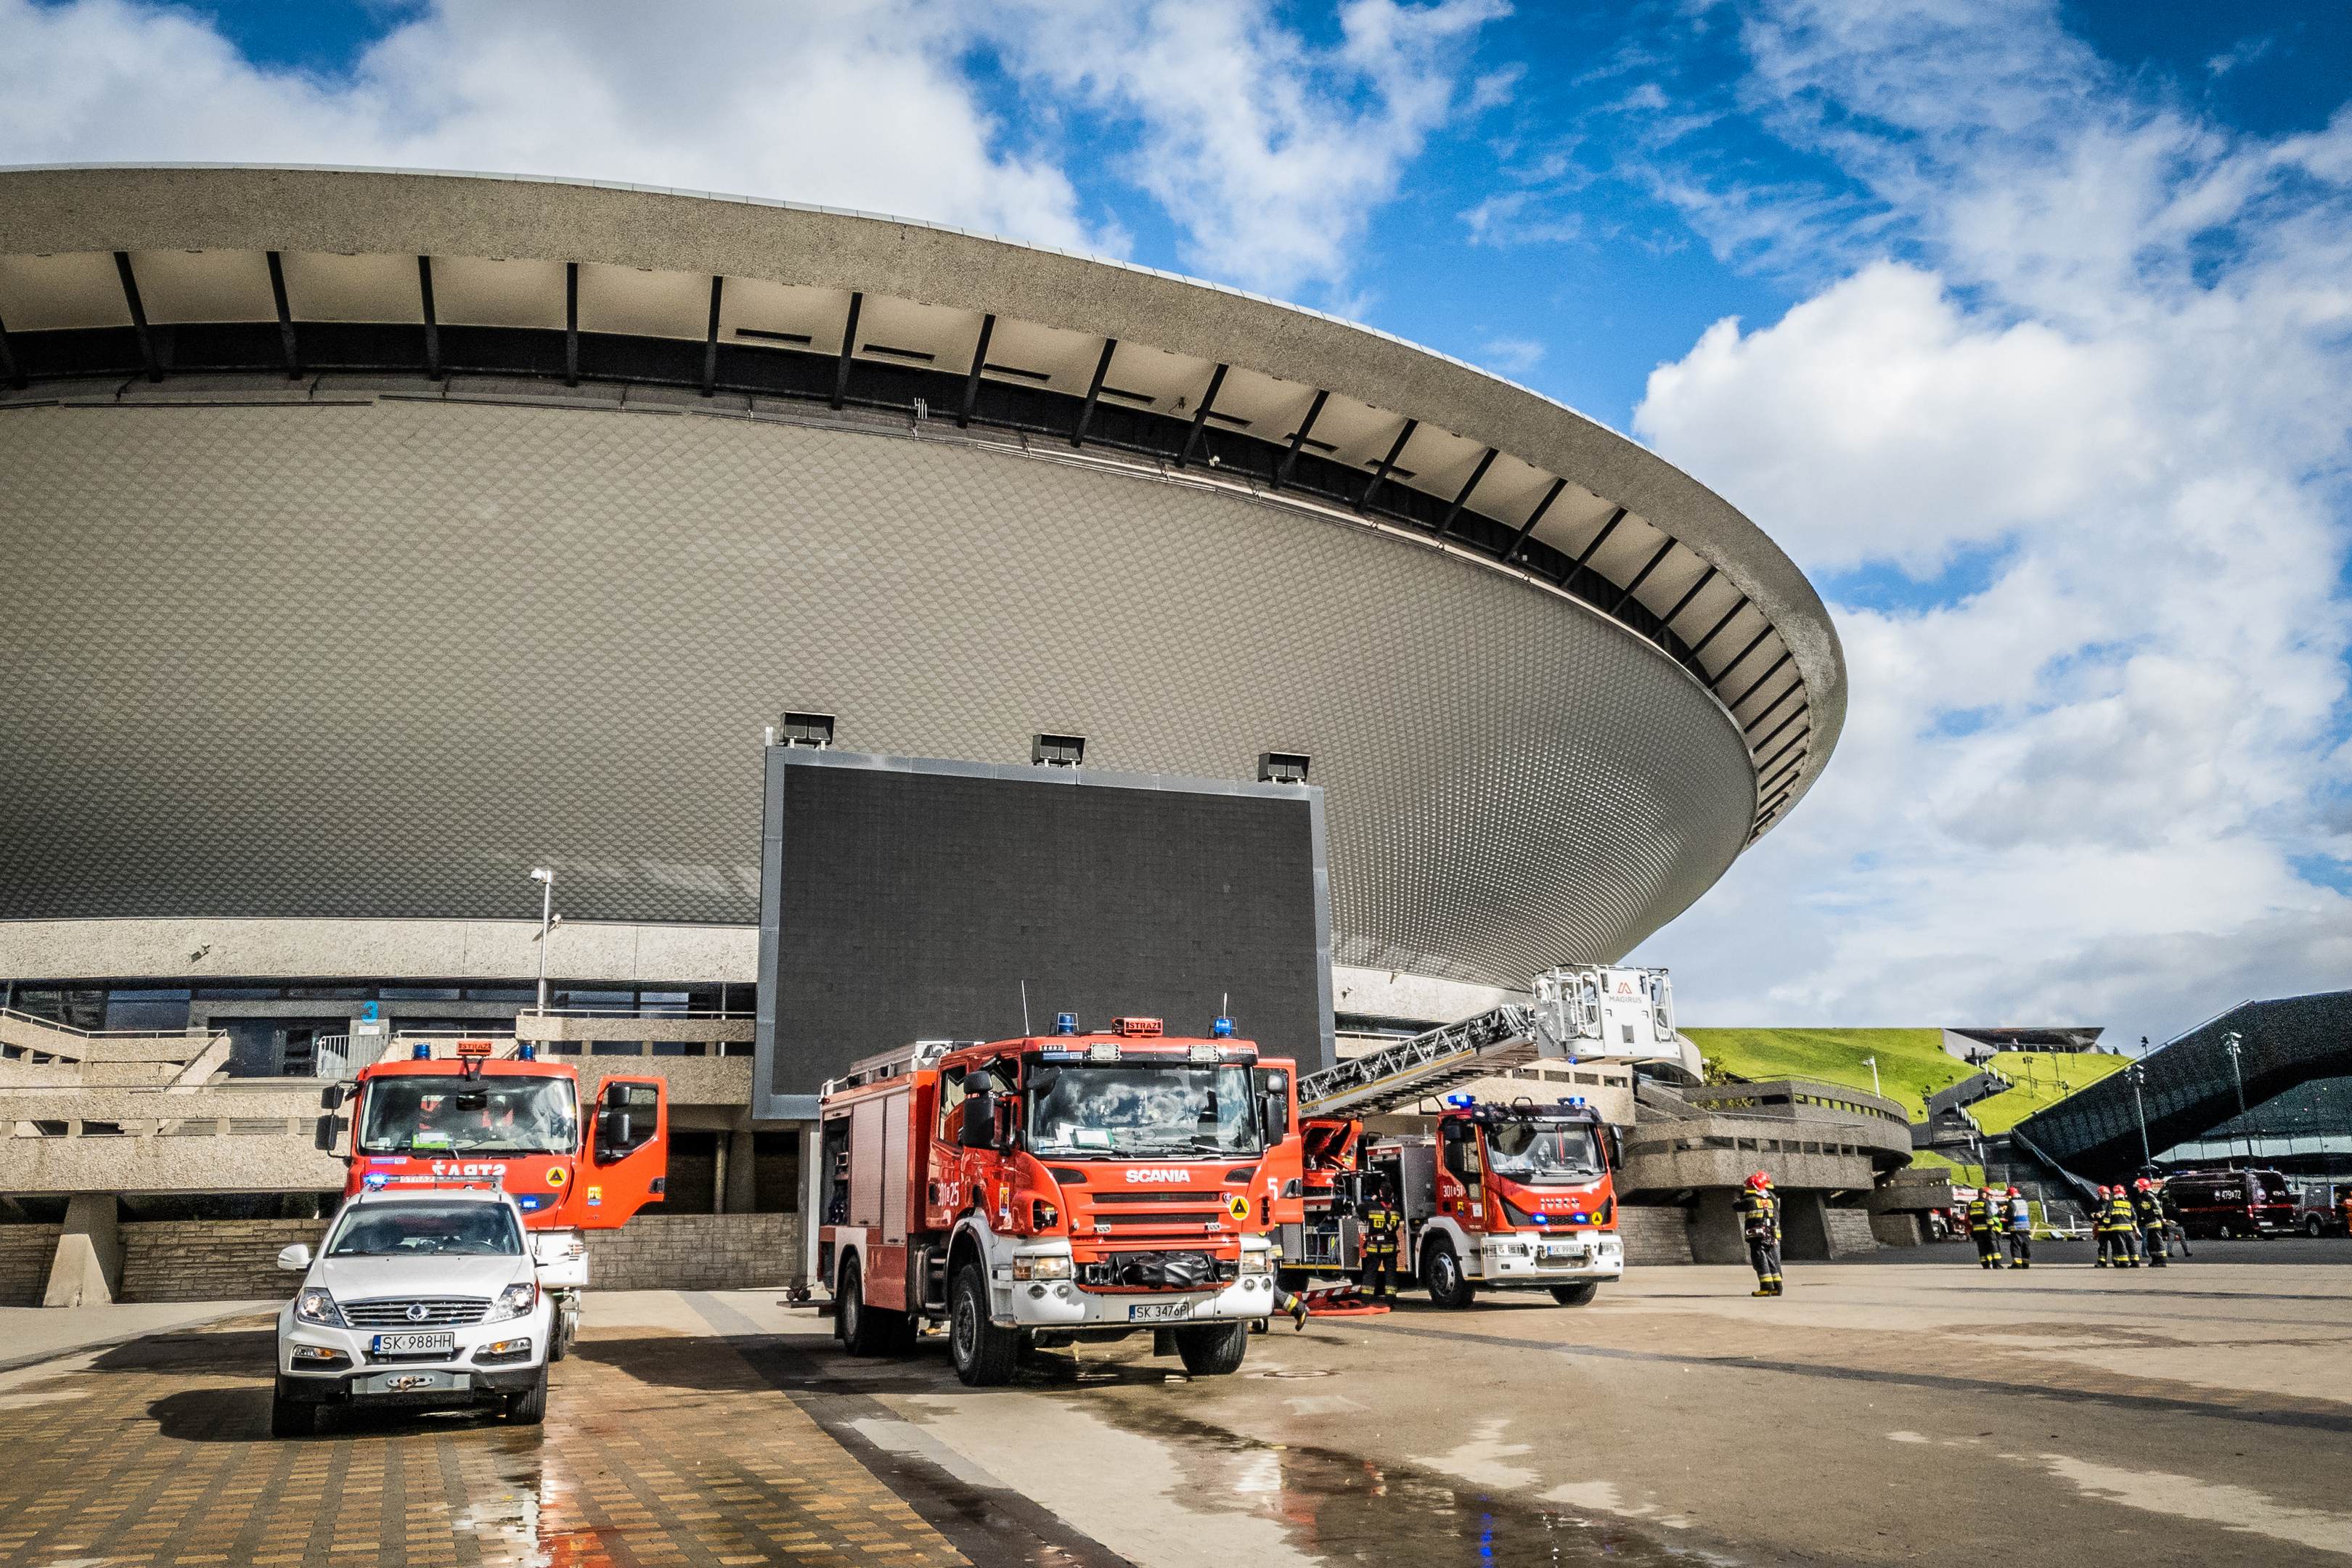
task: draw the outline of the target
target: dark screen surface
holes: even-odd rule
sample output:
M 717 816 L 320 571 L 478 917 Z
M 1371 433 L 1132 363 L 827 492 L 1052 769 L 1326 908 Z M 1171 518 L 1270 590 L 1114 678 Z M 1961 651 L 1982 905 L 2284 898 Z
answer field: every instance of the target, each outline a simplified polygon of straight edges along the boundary
M 772 747 L 768 753 L 757 1064 L 765 1116 L 812 1115 L 804 1098 L 855 1059 L 920 1038 L 1003 1038 L 1023 1033 L 1023 981 L 1033 1029 L 1049 1033 L 1056 1012 L 1076 1013 L 1082 1028 L 1101 1029 L 1118 1015 L 1161 1016 L 1170 1034 L 1205 1035 L 1226 997 L 1239 1033 L 1267 1054 L 1322 1066 L 1330 1058 L 1328 942 L 1319 790 L 1055 769 L 999 768 Z

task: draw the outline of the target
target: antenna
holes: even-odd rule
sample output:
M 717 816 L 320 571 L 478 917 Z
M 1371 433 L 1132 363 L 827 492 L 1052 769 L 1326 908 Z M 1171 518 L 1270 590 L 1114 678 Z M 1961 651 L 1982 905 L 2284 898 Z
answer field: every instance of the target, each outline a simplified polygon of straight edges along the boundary
M 1032 1034 L 1026 991 L 1025 976 L 1020 983 L 1024 1022 L 1024 1037 Z

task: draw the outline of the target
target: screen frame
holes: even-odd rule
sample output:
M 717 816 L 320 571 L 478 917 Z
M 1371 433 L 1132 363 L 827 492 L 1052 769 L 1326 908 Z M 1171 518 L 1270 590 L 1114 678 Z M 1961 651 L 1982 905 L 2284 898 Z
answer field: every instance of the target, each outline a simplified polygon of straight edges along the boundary
M 1318 785 L 1197 778 L 1173 774 L 1126 773 L 1095 768 L 986 763 L 845 752 L 828 748 L 772 744 L 765 748 L 762 801 L 757 1000 L 751 1111 L 754 1121 L 809 1121 L 817 1117 L 819 1095 L 773 1092 L 777 1027 L 775 978 L 780 972 L 783 852 L 783 795 L 794 768 L 825 768 L 883 771 L 1030 784 L 1042 787 L 1101 788 L 1214 795 L 1306 803 L 1309 824 L 1318 1025 L 1321 1062 L 1298 1062 L 1297 1072 L 1311 1072 L 1336 1061 L 1330 895 L 1323 789 Z

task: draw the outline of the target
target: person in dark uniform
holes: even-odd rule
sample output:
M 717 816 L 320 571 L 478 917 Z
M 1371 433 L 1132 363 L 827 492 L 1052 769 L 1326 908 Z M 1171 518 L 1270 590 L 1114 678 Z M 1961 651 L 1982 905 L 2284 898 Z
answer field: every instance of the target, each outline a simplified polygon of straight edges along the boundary
M 2167 1267 L 2168 1250 L 2166 1237 L 2166 1217 L 2153 1181 L 2144 1177 L 2136 1181 L 2130 1198 L 2137 1231 L 2142 1239 L 2147 1261 L 2150 1268 Z
M 2136 1268 L 2141 1266 L 2137 1218 L 2128 1188 L 2118 1183 L 2113 1189 L 2110 1210 L 2116 1237 L 2117 1263 L 2119 1267 Z
M 2020 1269 L 2031 1268 L 2032 1218 L 2030 1207 L 2020 1188 L 2011 1184 L 2007 1188 L 2002 1206 L 2004 1213 L 2004 1230 L 2009 1250 L 2009 1267 Z
M 1972 1238 L 1976 1243 L 1980 1268 L 1999 1269 L 2004 1267 L 2000 1252 L 2000 1233 L 2006 1226 L 2005 1201 L 1994 1198 L 1990 1187 L 1979 1187 L 1967 1206 L 1966 1213 Z
M 2089 1209 L 2095 1246 L 2095 1268 L 2103 1268 L 2110 1267 L 2115 1248 L 2115 1237 L 2109 1211 L 2112 1189 L 2104 1184 L 2096 1188 L 2095 1197 Z
M 1781 1240 L 1780 1212 L 1769 1173 L 1759 1170 L 1747 1180 L 1737 1205 L 1752 1265 L 1758 1276 L 1758 1288 L 1751 1293 L 1758 1297 L 1776 1297 L 1784 1293 L 1780 1250 Z
M 1362 1215 L 1363 1228 L 1361 1288 L 1374 1300 L 1387 1300 L 1395 1292 L 1400 1236 L 1404 1217 L 1393 1203 L 1386 1182 L 1372 1186 Z

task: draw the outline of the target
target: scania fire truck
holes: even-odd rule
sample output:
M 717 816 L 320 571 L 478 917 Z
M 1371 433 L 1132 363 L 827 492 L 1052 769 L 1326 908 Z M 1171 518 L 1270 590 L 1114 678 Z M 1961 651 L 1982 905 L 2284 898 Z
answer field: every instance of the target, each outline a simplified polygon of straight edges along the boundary
M 528 1042 L 502 1058 L 489 1039 L 457 1041 L 455 1058 L 434 1056 L 430 1043 L 416 1043 L 408 1058 L 380 1061 L 357 1072 L 345 1194 L 476 1184 L 499 1186 L 513 1196 L 530 1237 L 540 1285 L 556 1303 L 556 1328 L 549 1359 L 562 1359 L 577 1334 L 580 1292 L 588 1284 L 587 1230 L 618 1228 L 646 1204 L 663 1200 L 667 1173 L 667 1084 L 656 1076 L 606 1075 L 599 1082 L 589 1118 L 581 1115 L 579 1073 L 570 1065 L 540 1060 Z
M 1482 1289 L 1548 1289 L 1561 1305 L 1584 1305 L 1623 1270 L 1613 1172 L 1621 1163 L 1616 1132 L 1582 1097 L 1480 1102 L 1456 1087 L 1536 1061 L 1604 1057 L 1641 1059 L 1680 1056 L 1665 971 L 1578 966 L 1555 969 L 1535 979 L 1531 1004 L 1510 1004 L 1305 1076 L 1298 1083 L 1301 1160 L 1300 1196 L 1277 1205 L 1277 1240 L 1286 1284 L 1354 1274 L 1362 1265 L 1363 1213 L 1374 1187 L 1384 1186 L 1404 1217 L 1398 1274 L 1421 1279 L 1440 1307 L 1467 1308 Z M 1404 1113 L 1428 1105 L 1429 1132 L 1367 1134 L 1366 1117 Z
M 1156 1018 L 1118 1018 L 1106 1033 L 1081 1032 L 1073 1015 L 1058 1015 L 1054 1035 L 997 1041 L 924 1041 L 860 1061 L 824 1087 L 820 1101 L 818 1274 L 833 1290 L 835 1333 L 854 1356 L 905 1351 L 925 1324 L 945 1322 L 955 1371 L 967 1385 L 1009 1379 L 1022 1348 L 1153 1334 L 1158 1353 L 1176 1353 L 1192 1374 L 1231 1373 L 1244 1361 L 1250 1329 L 1273 1311 L 1273 1252 L 1265 1235 L 1286 1173 L 1268 1155 L 1290 1130 L 1296 1084 L 1289 1061 L 1265 1060 L 1221 1017 L 1207 1038 L 1168 1037 Z

